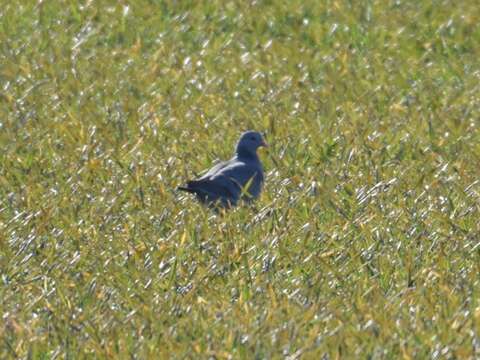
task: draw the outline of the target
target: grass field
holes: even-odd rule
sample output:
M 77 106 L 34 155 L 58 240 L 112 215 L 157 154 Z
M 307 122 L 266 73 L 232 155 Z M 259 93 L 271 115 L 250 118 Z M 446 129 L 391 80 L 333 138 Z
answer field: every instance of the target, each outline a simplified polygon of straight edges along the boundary
M 312 1 L 83 1 L 0 1 L 0 358 L 59 359 L 63 358 L 370 359 L 480 359 L 480 6 L 474 0 Z M 221 216 L 201 207 L 192 197 L 176 192 L 174 188 L 220 159 L 231 156 L 236 139 L 245 128 L 266 131 L 270 150 L 260 152 L 267 172 L 265 191 L 254 209 L 242 207 Z

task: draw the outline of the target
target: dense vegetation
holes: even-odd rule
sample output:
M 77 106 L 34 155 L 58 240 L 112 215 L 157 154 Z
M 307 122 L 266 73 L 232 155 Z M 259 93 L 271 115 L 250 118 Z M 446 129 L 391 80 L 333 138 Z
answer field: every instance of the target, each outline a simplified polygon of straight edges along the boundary
M 0 1 L 0 358 L 206 358 L 406 358 L 480 358 L 480 6 L 474 0 L 266 1 L 31 1 Z M 175 187 L 218 160 L 230 157 L 238 134 L 249 128 L 265 131 L 271 149 L 260 154 L 267 172 L 266 190 L 254 208 L 243 207 L 220 216 L 200 206 L 192 197 L 175 192 Z

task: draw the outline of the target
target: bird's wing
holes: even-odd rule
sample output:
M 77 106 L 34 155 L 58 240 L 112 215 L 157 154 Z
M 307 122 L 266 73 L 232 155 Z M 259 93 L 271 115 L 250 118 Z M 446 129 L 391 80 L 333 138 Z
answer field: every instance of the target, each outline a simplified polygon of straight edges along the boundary
M 261 168 L 255 164 L 249 164 L 240 161 L 236 161 L 225 167 L 211 178 L 211 181 L 222 184 L 235 192 L 238 196 L 250 193 L 253 189 L 252 195 L 255 197 L 259 195 L 257 189 L 259 186 L 261 181 L 263 181 L 263 172 Z
M 197 180 L 192 180 L 187 183 L 188 188 L 196 192 L 202 192 L 211 199 L 222 198 L 234 199 L 238 198 L 238 193 L 232 183 L 223 181 L 223 179 L 201 179 Z
M 203 202 L 210 203 L 220 201 L 226 204 L 235 205 L 240 198 L 248 200 L 258 197 L 263 183 L 263 171 L 261 165 L 258 161 L 248 161 L 234 157 L 230 160 L 218 164 L 213 167 L 198 179 L 187 182 L 187 187 L 179 189 L 191 192 L 196 193 Z

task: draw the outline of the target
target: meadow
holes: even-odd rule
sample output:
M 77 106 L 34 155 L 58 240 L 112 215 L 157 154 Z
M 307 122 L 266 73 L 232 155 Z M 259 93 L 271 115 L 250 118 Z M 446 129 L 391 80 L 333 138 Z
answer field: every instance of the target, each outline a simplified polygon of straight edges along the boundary
M 480 6 L 474 0 L 366 0 L 136 1 L 0 0 L 0 359 L 153 359 L 157 358 L 266 359 L 480 359 Z M 175 191 L 176 187 L 221 159 L 229 158 L 239 134 L 248 128 L 265 132 L 270 148 L 259 152 L 267 173 L 264 193 L 255 205 L 217 214 L 199 205 L 190 195 Z

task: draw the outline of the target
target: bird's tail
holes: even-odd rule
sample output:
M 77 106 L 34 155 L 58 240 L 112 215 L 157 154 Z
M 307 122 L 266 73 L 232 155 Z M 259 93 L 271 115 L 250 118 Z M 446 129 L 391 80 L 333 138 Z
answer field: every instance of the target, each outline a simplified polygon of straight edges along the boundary
M 184 191 L 190 193 L 194 193 L 194 190 L 188 187 L 180 186 L 179 187 L 178 185 L 177 190 L 182 191 Z

